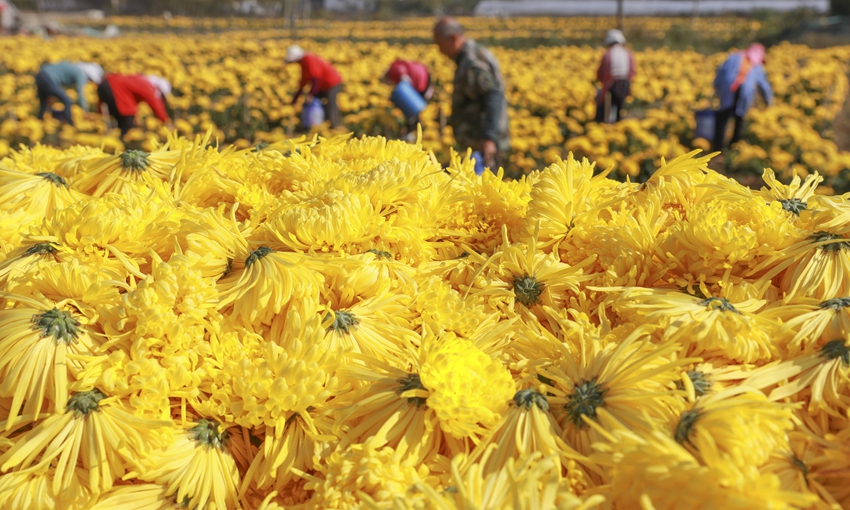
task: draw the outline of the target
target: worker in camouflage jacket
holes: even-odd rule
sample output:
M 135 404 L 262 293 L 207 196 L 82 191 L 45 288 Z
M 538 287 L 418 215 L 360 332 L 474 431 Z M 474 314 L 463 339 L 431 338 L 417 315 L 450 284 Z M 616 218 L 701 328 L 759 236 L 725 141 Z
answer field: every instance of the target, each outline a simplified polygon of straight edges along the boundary
M 457 65 L 452 96 L 452 110 L 448 122 L 452 127 L 456 141 L 462 151 L 469 147 L 476 151 L 480 151 L 483 157 L 485 166 L 494 170 L 505 163 L 505 157 L 510 143 L 505 85 L 498 62 L 489 50 L 466 37 L 460 24 L 452 18 L 443 18 L 434 27 L 434 40 L 442 53 L 455 61 Z

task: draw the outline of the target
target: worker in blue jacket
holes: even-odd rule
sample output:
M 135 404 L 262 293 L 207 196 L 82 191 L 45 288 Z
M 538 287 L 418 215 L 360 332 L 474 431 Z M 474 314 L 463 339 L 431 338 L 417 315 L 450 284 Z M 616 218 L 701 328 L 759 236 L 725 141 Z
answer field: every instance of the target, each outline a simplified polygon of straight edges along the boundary
M 64 112 L 59 116 L 73 126 L 73 120 L 71 114 L 71 101 L 64 88 L 75 87 L 77 95 L 77 103 L 84 110 L 89 109 L 84 93 L 84 86 L 90 81 L 100 85 L 104 72 L 100 65 L 92 63 L 78 62 L 74 63 L 64 61 L 60 62 L 43 64 L 35 77 L 37 93 L 40 103 L 38 118 L 42 119 L 49 108 L 49 100 L 52 96 L 64 104 Z
M 732 53 L 718 69 L 714 83 L 715 91 L 720 99 L 720 107 L 716 114 L 715 133 L 712 143 L 712 151 L 722 150 L 727 124 L 730 118 L 734 118 L 734 132 L 731 143 L 736 143 L 741 137 L 744 116 L 755 100 L 756 89 L 760 90 L 765 100 L 769 105 L 773 103 L 773 91 L 767 79 L 763 65 L 765 58 L 765 46 L 755 43 L 744 51 Z

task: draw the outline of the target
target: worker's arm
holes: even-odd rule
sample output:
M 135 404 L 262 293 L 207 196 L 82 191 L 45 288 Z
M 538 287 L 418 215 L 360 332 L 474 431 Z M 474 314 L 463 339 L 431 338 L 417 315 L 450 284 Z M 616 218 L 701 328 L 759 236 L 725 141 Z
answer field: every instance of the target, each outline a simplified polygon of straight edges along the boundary
M 755 74 L 756 83 L 768 105 L 772 105 L 773 103 L 774 97 L 771 85 L 767 79 L 764 67 L 760 66 L 751 71 Z
M 597 70 L 596 80 L 601 83 L 605 83 L 610 74 L 610 59 L 609 52 L 606 52 L 603 57 Z
M 484 93 L 483 98 L 482 97 L 484 118 L 481 132 L 484 139 L 496 142 L 499 138 L 499 121 L 501 117 L 503 104 L 503 96 L 500 90 L 494 88 Z
M 88 105 L 86 100 L 84 91 L 86 83 L 88 82 L 88 79 L 83 72 L 78 72 L 76 75 L 76 89 L 78 98 L 77 103 L 84 111 L 88 111 Z M 68 113 L 70 117 L 70 109 Z
M 163 102 L 160 96 L 160 92 L 152 85 L 148 87 L 141 87 L 138 92 L 141 97 L 141 99 L 149 105 L 158 119 L 165 123 L 169 122 L 169 118 Z

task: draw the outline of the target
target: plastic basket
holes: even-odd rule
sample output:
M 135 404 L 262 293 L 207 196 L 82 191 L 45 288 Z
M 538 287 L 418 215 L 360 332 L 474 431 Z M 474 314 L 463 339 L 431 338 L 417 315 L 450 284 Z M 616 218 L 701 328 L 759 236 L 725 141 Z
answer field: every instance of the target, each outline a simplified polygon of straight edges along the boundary
M 426 106 L 426 102 L 418 92 L 413 87 L 409 82 L 402 80 L 398 84 L 393 91 L 390 97 L 392 103 L 398 107 L 404 114 L 408 118 L 414 117 L 420 113 Z
M 716 114 L 716 110 L 703 110 L 695 112 L 696 125 L 695 132 L 695 137 L 709 140 L 713 139 L 715 131 Z
M 304 103 L 301 114 L 301 121 L 304 127 L 311 128 L 320 124 L 324 121 L 324 111 L 321 100 L 317 98 L 314 98 L 310 101 Z

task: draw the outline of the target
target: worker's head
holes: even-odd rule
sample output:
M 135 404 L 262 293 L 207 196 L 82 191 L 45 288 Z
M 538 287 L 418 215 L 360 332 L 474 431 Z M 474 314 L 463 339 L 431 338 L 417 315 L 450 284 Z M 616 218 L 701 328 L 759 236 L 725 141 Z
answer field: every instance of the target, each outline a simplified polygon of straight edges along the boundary
M 304 56 L 305 52 L 300 46 L 296 45 L 291 45 L 287 50 L 285 61 L 287 63 L 299 62 Z
M 436 43 L 441 53 L 451 58 L 455 58 L 461 50 L 466 39 L 463 27 L 454 19 L 450 17 L 443 17 L 435 25 L 433 34 L 435 43 Z
M 145 78 L 161 93 L 163 97 L 170 95 L 172 90 L 172 86 L 168 80 L 162 77 L 155 75 L 146 75 Z
M 625 44 L 626 39 L 622 31 L 616 29 L 612 29 L 607 31 L 604 41 L 604 45 L 607 47 L 617 44 Z
M 754 65 L 762 65 L 765 59 L 766 49 L 762 44 L 758 43 L 753 43 L 745 50 L 745 54 L 750 62 Z
M 75 62 L 75 66 L 81 70 L 86 76 L 88 79 L 99 86 L 103 78 L 104 72 L 103 68 L 98 64 L 94 63 L 80 62 Z

